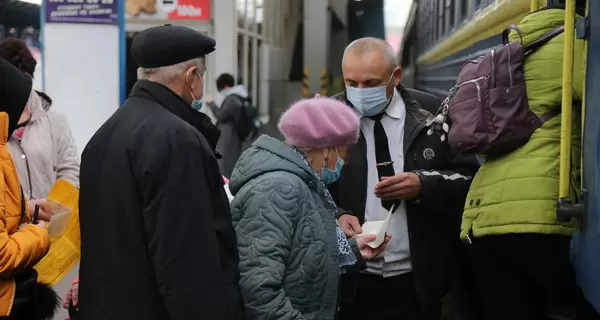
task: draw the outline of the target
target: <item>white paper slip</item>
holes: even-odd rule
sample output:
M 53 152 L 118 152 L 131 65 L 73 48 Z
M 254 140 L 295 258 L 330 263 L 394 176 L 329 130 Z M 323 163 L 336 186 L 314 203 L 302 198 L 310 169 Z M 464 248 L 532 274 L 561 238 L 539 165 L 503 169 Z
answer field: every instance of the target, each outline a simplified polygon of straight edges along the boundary
M 365 222 L 362 226 L 363 232 L 357 236 L 368 235 L 373 234 L 377 236 L 375 240 L 367 244 L 373 248 L 377 248 L 384 242 L 388 224 L 393 211 L 395 206 L 395 203 L 391 208 L 386 217 L 385 220 L 375 221 L 371 221 Z
M 48 225 L 48 232 L 51 238 L 56 238 L 61 236 L 65 231 L 69 221 L 72 212 L 69 208 L 57 202 L 48 199 L 45 204 L 43 210 L 50 214 L 52 217 Z

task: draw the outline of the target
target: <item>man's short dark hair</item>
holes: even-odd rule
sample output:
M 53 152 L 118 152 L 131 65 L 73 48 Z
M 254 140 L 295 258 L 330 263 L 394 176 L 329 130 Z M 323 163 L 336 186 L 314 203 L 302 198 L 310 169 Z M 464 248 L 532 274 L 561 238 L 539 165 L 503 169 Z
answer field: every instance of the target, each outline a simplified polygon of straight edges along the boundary
M 226 73 L 219 76 L 216 81 L 218 91 L 222 91 L 224 89 L 228 87 L 232 87 L 235 85 L 235 81 L 233 76 L 230 74 Z

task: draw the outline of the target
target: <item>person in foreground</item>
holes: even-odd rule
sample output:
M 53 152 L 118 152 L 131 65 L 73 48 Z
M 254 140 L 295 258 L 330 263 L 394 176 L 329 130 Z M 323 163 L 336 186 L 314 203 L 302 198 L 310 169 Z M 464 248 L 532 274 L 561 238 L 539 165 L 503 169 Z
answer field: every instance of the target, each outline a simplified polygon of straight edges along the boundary
M 235 197 L 232 203 L 232 213 L 240 254 L 240 284 L 246 304 L 246 319 L 277 320 L 301 319 L 331 320 L 336 317 L 338 290 L 338 280 L 340 273 L 364 267 L 364 259 L 373 258 L 382 251 L 389 237 L 375 250 L 366 244 L 376 239 L 374 235 L 347 239 L 336 221 L 336 207 L 325 185 L 338 179 L 344 163 L 348 161 L 347 148 L 358 140 L 359 122 L 355 114 L 342 103 L 328 98 L 315 98 L 298 102 L 282 115 L 279 127 L 287 143 L 265 135 L 261 136 L 250 149 L 243 153 L 234 170 L 230 183 L 230 187 Z
M 16 168 L 7 147 L 7 143 L 11 135 L 17 127 L 18 120 L 26 105 L 31 92 L 32 80 L 4 59 L 0 58 L 0 191 L 2 195 L 0 201 L 0 318 L 11 320 L 29 319 L 34 320 L 52 318 L 60 301 L 56 295 L 49 286 L 37 283 L 37 278 L 33 266 L 46 255 L 50 247 L 50 238 L 42 220 L 39 224 L 30 224 L 31 217 L 26 209 L 26 200 L 21 189 Z
M 460 301 L 469 301 L 461 273 L 468 267 L 467 249 L 458 236 L 463 205 L 472 177 L 479 167 L 476 159 L 451 152 L 447 143 L 436 136 L 427 136 L 428 122 L 433 116 L 428 110 L 436 110 L 440 104 L 438 99 L 426 93 L 407 89 L 400 85 L 401 69 L 397 66 L 393 49 L 383 39 L 363 38 L 349 44 L 344 54 L 342 68 L 346 88 L 345 93 L 335 96 L 360 116 L 361 136 L 357 144 L 348 151 L 353 162 L 344 167 L 342 177 L 337 183 L 330 185 L 330 190 L 340 208 L 339 222 L 348 237 L 361 232 L 363 222 L 383 220 L 394 207 L 387 230 L 393 237 L 380 258 L 367 263 L 368 267 L 364 273 L 343 275 L 342 284 L 342 320 L 369 319 L 440 320 L 443 310 L 456 314 L 467 308 L 458 306 Z
M 199 111 L 203 92 L 204 56 L 214 50 L 216 41 L 188 28 L 168 25 L 150 28 L 139 33 L 132 41 L 132 56 L 138 67 L 138 80 L 126 102 L 98 130 L 83 151 L 81 169 L 80 217 L 82 250 L 79 291 L 79 314 L 83 320 L 128 320 L 133 319 L 156 320 L 223 319 L 234 320 L 243 318 L 243 303 L 239 289 L 238 254 L 235 234 L 232 225 L 228 200 L 214 150 L 220 133 L 207 116 Z
M 559 188 L 561 118 L 559 114 L 551 118 L 535 131 L 526 143 L 512 152 L 500 157 L 488 158 L 474 178 L 466 201 L 462 224 L 461 237 L 469 243 L 476 269 L 473 277 L 479 285 L 479 293 L 485 313 L 483 320 L 504 320 L 572 319 L 576 316 L 578 303 L 587 304 L 578 287 L 575 272 L 570 262 L 571 236 L 579 230 L 576 218 L 566 222 L 557 221 L 556 210 Z M 563 81 L 562 76 L 562 65 L 564 34 L 560 34 L 526 57 L 523 68 L 530 110 L 541 117 L 561 107 Z M 581 136 L 581 105 L 584 93 L 585 61 L 584 39 L 576 39 L 574 43 L 573 60 L 573 106 L 571 188 L 570 200 L 575 204 L 580 200 L 581 180 L 580 174 Z M 565 15 L 564 6 L 553 5 L 527 15 L 517 24 L 522 32 L 522 40 L 514 30 L 510 35 L 510 41 L 522 41 L 527 45 L 563 24 Z M 585 1 L 577 1 L 577 19 L 585 14 Z M 590 319 L 578 315 L 577 319 Z

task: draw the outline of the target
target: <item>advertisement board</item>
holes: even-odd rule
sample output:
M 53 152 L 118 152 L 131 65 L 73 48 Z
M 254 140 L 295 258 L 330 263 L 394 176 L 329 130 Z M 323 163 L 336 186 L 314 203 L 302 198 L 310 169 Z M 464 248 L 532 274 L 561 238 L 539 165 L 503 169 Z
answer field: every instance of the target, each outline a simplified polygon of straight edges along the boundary
M 66 23 L 89 24 L 117 24 L 118 16 L 118 5 L 117 0 L 47 0 L 45 4 L 45 23 Z
M 211 0 L 126 0 L 126 18 L 132 20 L 211 20 L 210 4 Z

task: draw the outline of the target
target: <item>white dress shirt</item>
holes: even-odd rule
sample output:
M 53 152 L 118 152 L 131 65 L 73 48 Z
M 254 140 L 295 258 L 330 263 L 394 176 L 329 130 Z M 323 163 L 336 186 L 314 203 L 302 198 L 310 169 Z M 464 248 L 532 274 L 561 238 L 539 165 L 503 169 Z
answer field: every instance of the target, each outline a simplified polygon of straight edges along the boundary
M 385 250 L 376 260 L 367 262 L 368 267 L 365 272 L 386 277 L 396 276 L 411 271 L 410 251 L 406 215 L 406 206 L 404 200 L 391 216 L 388 226 L 387 233 L 392 237 Z M 387 135 L 391 159 L 396 174 L 404 171 L 404 154 L 403 149 L 404 127 L 406 115 L 405 104 L 400 94 L 395 89 L 392 100 L 386 109 L 381 121 Z M 374 121 L 367 117 L 361 116 L 361 130 L 366 142 L 366 150 L 368 171 L 365 213 L 365 221 L 377 221 L 385 219 L 389 211 L 382 206 L 381 199 L 374 194 L 374 189 L 379 180 L 376 164 L 374 133 Z

